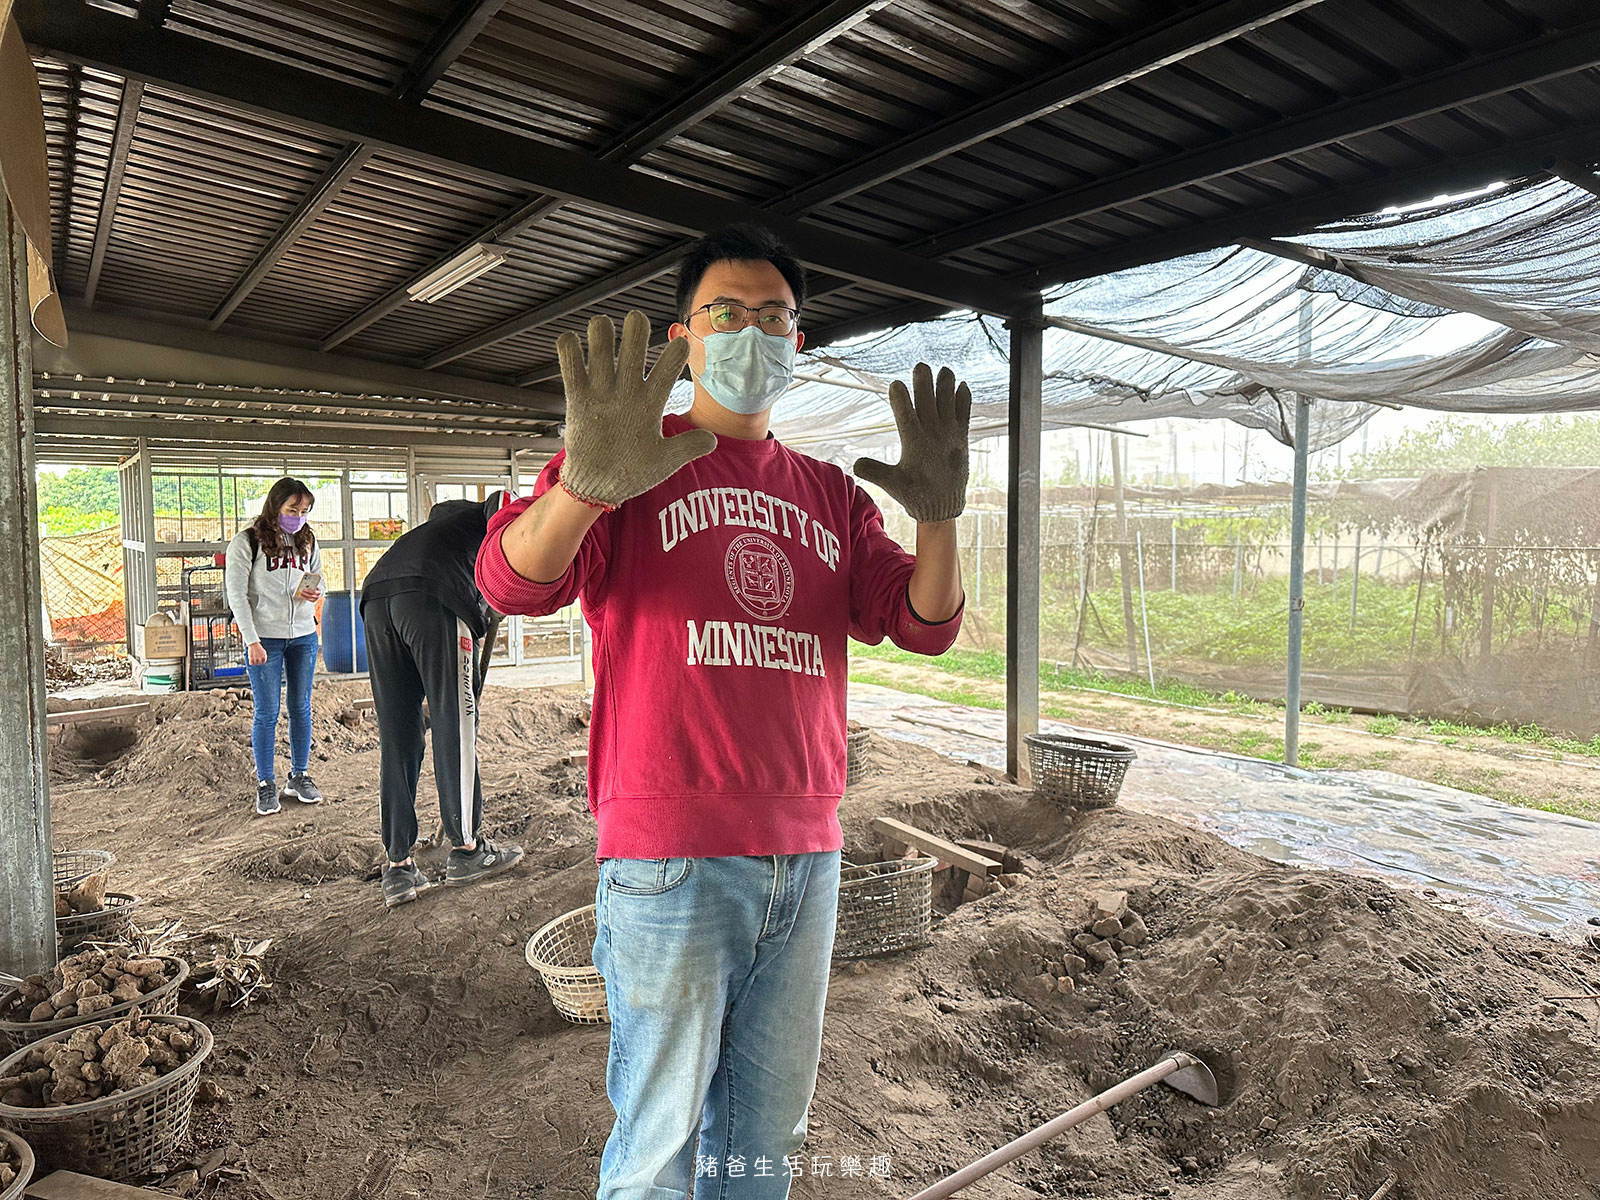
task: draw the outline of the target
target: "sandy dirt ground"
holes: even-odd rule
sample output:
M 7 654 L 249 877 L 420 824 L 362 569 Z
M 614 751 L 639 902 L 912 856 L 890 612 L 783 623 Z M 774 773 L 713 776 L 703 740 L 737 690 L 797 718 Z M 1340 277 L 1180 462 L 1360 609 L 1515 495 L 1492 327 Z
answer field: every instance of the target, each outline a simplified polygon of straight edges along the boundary
M 1302 717 L 1300 748 L 1304 765 L 1331 769 L 1380 769 L 1526 806 L 1546 807 L 1591 819 L 1600 818 L 1600 759 L 1561 755 L 1506 743 L 1489 736 L 1422 739 L 1374 734 L 1364 727 L 1363 718 L 1341 715 L 1340 724 L 1308 715 Z M 1112 694 L 1081 691 L 1047 694 L 1041 702 L 1062 719 L 1104 730 L 1247 755 L 1262 755 L 1271 750 L 1282 760 L 1282 713 L 1272 716 L 1160 705 Z M 1003 702 L 1004 686 L 999 681 L 979 680 L 926 667 L 861 657 L 852 663 L 853 676 L 891 687 L 911 685 L 957 690 Z
M 873 734 L 867 776 L 843 800 L 847 858 L 876 859 L 871 819 L 890 815 L 947 836 L 985 838 L 1013 848 L 1024 865 L 1017 885 L 960 905 L 941 893 L 928 947 L 835 970 L 801 1197 L 904 1197 L 1176 1048 L 1203 1054 L 1225 1084 L 1226 1103 L 1215 1110 L 1157 1088 L 1099 1117 L 962 1193 L 981 1198 L 1206 1196 L 1210 1200 L 1366 1200 L 1395 1172 L 1394 1198 L 1581 1197 L 1600 1194 L 1600 1088 L 1591 1071 L 1600 1042 L 1597 1002 L 1549 998 L 1600 993 L 1600 960 L 1588 949 L 1500 932 L 1369 879 L 1277 867 L 1175 823 L 1113 807 L 1070 818 L 982 771 Z M 114 849 L 113 888 L 145 897 L 144 923 L 181 916 L 191 960 L 234 935 L 270 939 L 271 992 L 245 1009 L 210 1018 L 220 1047 L 208 1070 L 225 1097 L 196 1111 L 194 1161 L 230 1161 L 197 1194 L 251 1200 L 591 1197 L 611 1116 L 603 1087 L 607 1032 L 560 1019 L 522 957 L 525 939 L 548 919 L 593 900 L 595 843 L 580 770 L 564 758 L 586 742 L 578 695 L 490 687 L 481 729 L 488 832 L 525 845 L 528 861 L 506 879 L 473 889 L 441 889 L 387 912 L 377 890 L 377 739 L 372 719 L 350 706 L 363 684 L 318 685 L 313 770 L 331 802 L 253 819 L 248 698 L 218 692 L 154 698 L 150 712 L 123 724 L 76 723 L 59 735 L 51 767 L 56 846 Z M 1125 890 L 1149 938 L 1079 972 L 1071 992 L 1039 979 L 1088 955 L 1081 940 L 1096 889 Z M 1148 732 L 1171 737 L 1170 717 L 1152 712 Z M 431 785 L 424 784 L 423 829 L 433 826 Z

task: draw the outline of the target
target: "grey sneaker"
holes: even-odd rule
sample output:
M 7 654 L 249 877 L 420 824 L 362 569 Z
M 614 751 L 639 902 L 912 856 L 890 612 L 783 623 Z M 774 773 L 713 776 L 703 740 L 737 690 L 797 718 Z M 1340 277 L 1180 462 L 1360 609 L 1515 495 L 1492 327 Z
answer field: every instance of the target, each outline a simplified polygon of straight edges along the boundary
M 284 794 L 306 805 L 319 804 L 323 799 L 323 795 L 307 772 L 291 772 Z
M 257 816 L 264 816 L 276 814 L 281 810 L 278 788 L 274 780 L 260 780 L 258 784 L 258 788 L 255 803 L 255 812 Z
M 460 848 L 452 849 L 448 857 L 445 882 L 446 886 L 460 886 L 480 882 L 509 870 L 520 862 L 523 856 L 522 847 L 512 844 L 501 846 L 480 835 L 474 849 L 469 851 Z
M 418 894 L 432 886 L 426 876 L 415 864 L 401 865 L 391 864 L 385 867 L 382 877 L 382 893 L 385 906 L 391 907 L 416 900 Z

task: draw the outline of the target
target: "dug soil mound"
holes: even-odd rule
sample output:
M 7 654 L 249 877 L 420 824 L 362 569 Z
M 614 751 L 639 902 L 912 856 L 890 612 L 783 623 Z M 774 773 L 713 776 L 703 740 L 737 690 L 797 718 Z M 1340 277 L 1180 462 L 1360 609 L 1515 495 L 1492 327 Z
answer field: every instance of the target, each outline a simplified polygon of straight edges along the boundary
M 1070 820 L 988 773 L 873 734 L 866 777 L 842 801 L 846 858 L 863 863 L 881 853 L 871 820 L 887 815 L 944 836 L 1000 842 L 1022 863 L 1010 886 L 959 904 L 941 875 L 931 945 L 834 969 L 821 1073 L 796 1197 L 904 1197 L 1177 1048 L 1202 1055 L 1225 1086 L 1217 1109 L 1157 1087 L 1093 1119 L 965 1192 L 975 1198 L 1204 1196 L 1224 1200 L 1366 1200 L 1394 1173 L 1402 1200 L 1592 1196 L 1600 1179 L 1600 1089 L 1588 1069 L 1600 1044 L 1595 1001 L 1554 999 L 1600 992 L 1594 952 L 1499 931 L 1368 878 L 1279 868 L 1184 826 L 1113 807 Z M 486 830 L 527 847 L 525 866 L 481 888 L 431 890 L 416 903 L 385 911 L 369 871 L 379 859 L 376 738 L 371 716 L 340 722 L 355 693 L 318 686 L 317 777 L 330 801 L 261 820 L 249 816 L 248 701 L 217 695 L 167 698 L 120 757 L 82 767 L 56 795 L 57 843 L 110 848 L 120 855 L 110 886 L 146 897 L 141 922 L 180 917 L 199 959 L 222 937 L 273 938 L 266 962 L 275 985 L 246 1008 L 212 1017 L 223 1102 L 196 1118 L 201 1148 L 236 1146 L 237 1176 L 215 1176 L 205 1194 L 249 1200 L 343 1200 L 384 1179 L 383 1195 L 590 1198 L 612 1116 L 605 1095 L 606 1029 L 563 1022 L 522 958 L 527 937 L 551 918 L 592 901 L 596 877 L 582 766 L 567 761 L 587 735 L 576 697 L 489 688 L 481 725 Z M 430 832 L 438 818 L 426 765 L 419 827 Z M 1128 908 L 1119 924 L 1094 911 L 1109 892 Z M 437 875 L 443 851 L 433 846 L 418 858 Z M 230 774 L 242 749 L 243 785 Z

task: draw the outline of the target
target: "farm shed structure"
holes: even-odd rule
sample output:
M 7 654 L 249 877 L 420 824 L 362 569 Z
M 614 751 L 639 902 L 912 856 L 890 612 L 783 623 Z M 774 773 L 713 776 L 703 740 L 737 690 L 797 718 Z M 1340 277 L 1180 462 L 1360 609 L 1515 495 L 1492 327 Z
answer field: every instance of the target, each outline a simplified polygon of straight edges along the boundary
M 1009 759 L 1021 771 L 1021 737 L 1037 724 L 1038 500 L 1047 289 L 1499 179 L 1556 171 L 1581 183 L 1600 146 L 1600 23 L 1587 0 L 1224 0 L 1049 0 L 978 6 L 959 0 L 854 0 L 801 4 L 520 0 L 263 0 L 18 0 L 12 15 L 38 73 L 49 165 L 46 233 L 14 189 L 25 173 L 13 155 L 6 162 L 4 382 L 12 426 L 0 442 L 0 522 L 14 563 L 3 598 L 0 760 L 11 788 L 0 810 L 0 968 L 28 970 L 52 956 L 37 555 L 30 485 L 36 460 L 136 461 L 203 445 L 234 454 L 408 446 L 416 453 L 549 454 L 562 414 L 553 339 L 598 311 L 646 310 L 661 333 L 671 315 L 671 269 L 685 241 L 736 219 L 762 220 L 789 242 L 814 275 L 804 321 L 813 347 L 966 308 L 1002 320 L 1007 341 Z M 27 268 L 29 237 L 62 303 L 66 346 L 30 338 Z M 493 260 L 494 269 L 428 304 L 409 296 L 455 267 L 467 275 Z

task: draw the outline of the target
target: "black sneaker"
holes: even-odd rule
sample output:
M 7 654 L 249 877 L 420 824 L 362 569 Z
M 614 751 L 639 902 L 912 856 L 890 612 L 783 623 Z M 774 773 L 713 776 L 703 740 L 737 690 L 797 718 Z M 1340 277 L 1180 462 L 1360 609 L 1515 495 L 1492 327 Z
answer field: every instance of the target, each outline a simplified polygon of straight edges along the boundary
M 515 845 L 498 846 L 485 837 L 478 837 L 474 850 L 452 849 L 448 857 L 445 886 L 460 886 L 479 882 L 509 870 L 520 862 L 523 856 L 522 847 Z
M 307 805 L 318 804 L 323 800 L 323 795 L 307 772 L 292 772 L 289 776 L 287 785 L 284 791 L 285 795 Z
M 382 891 L 385 907 L 391 907 L 416 900 L 419 893 L 432 886 L 426 876 L 415 864 L 391 865 L 385 867 L 382 877 Z
M 255 812 L 257 816 L 264 816 L 276 814 L 281 810 L 278 788 L 274 780 L 259 780 L 255 806 Z

